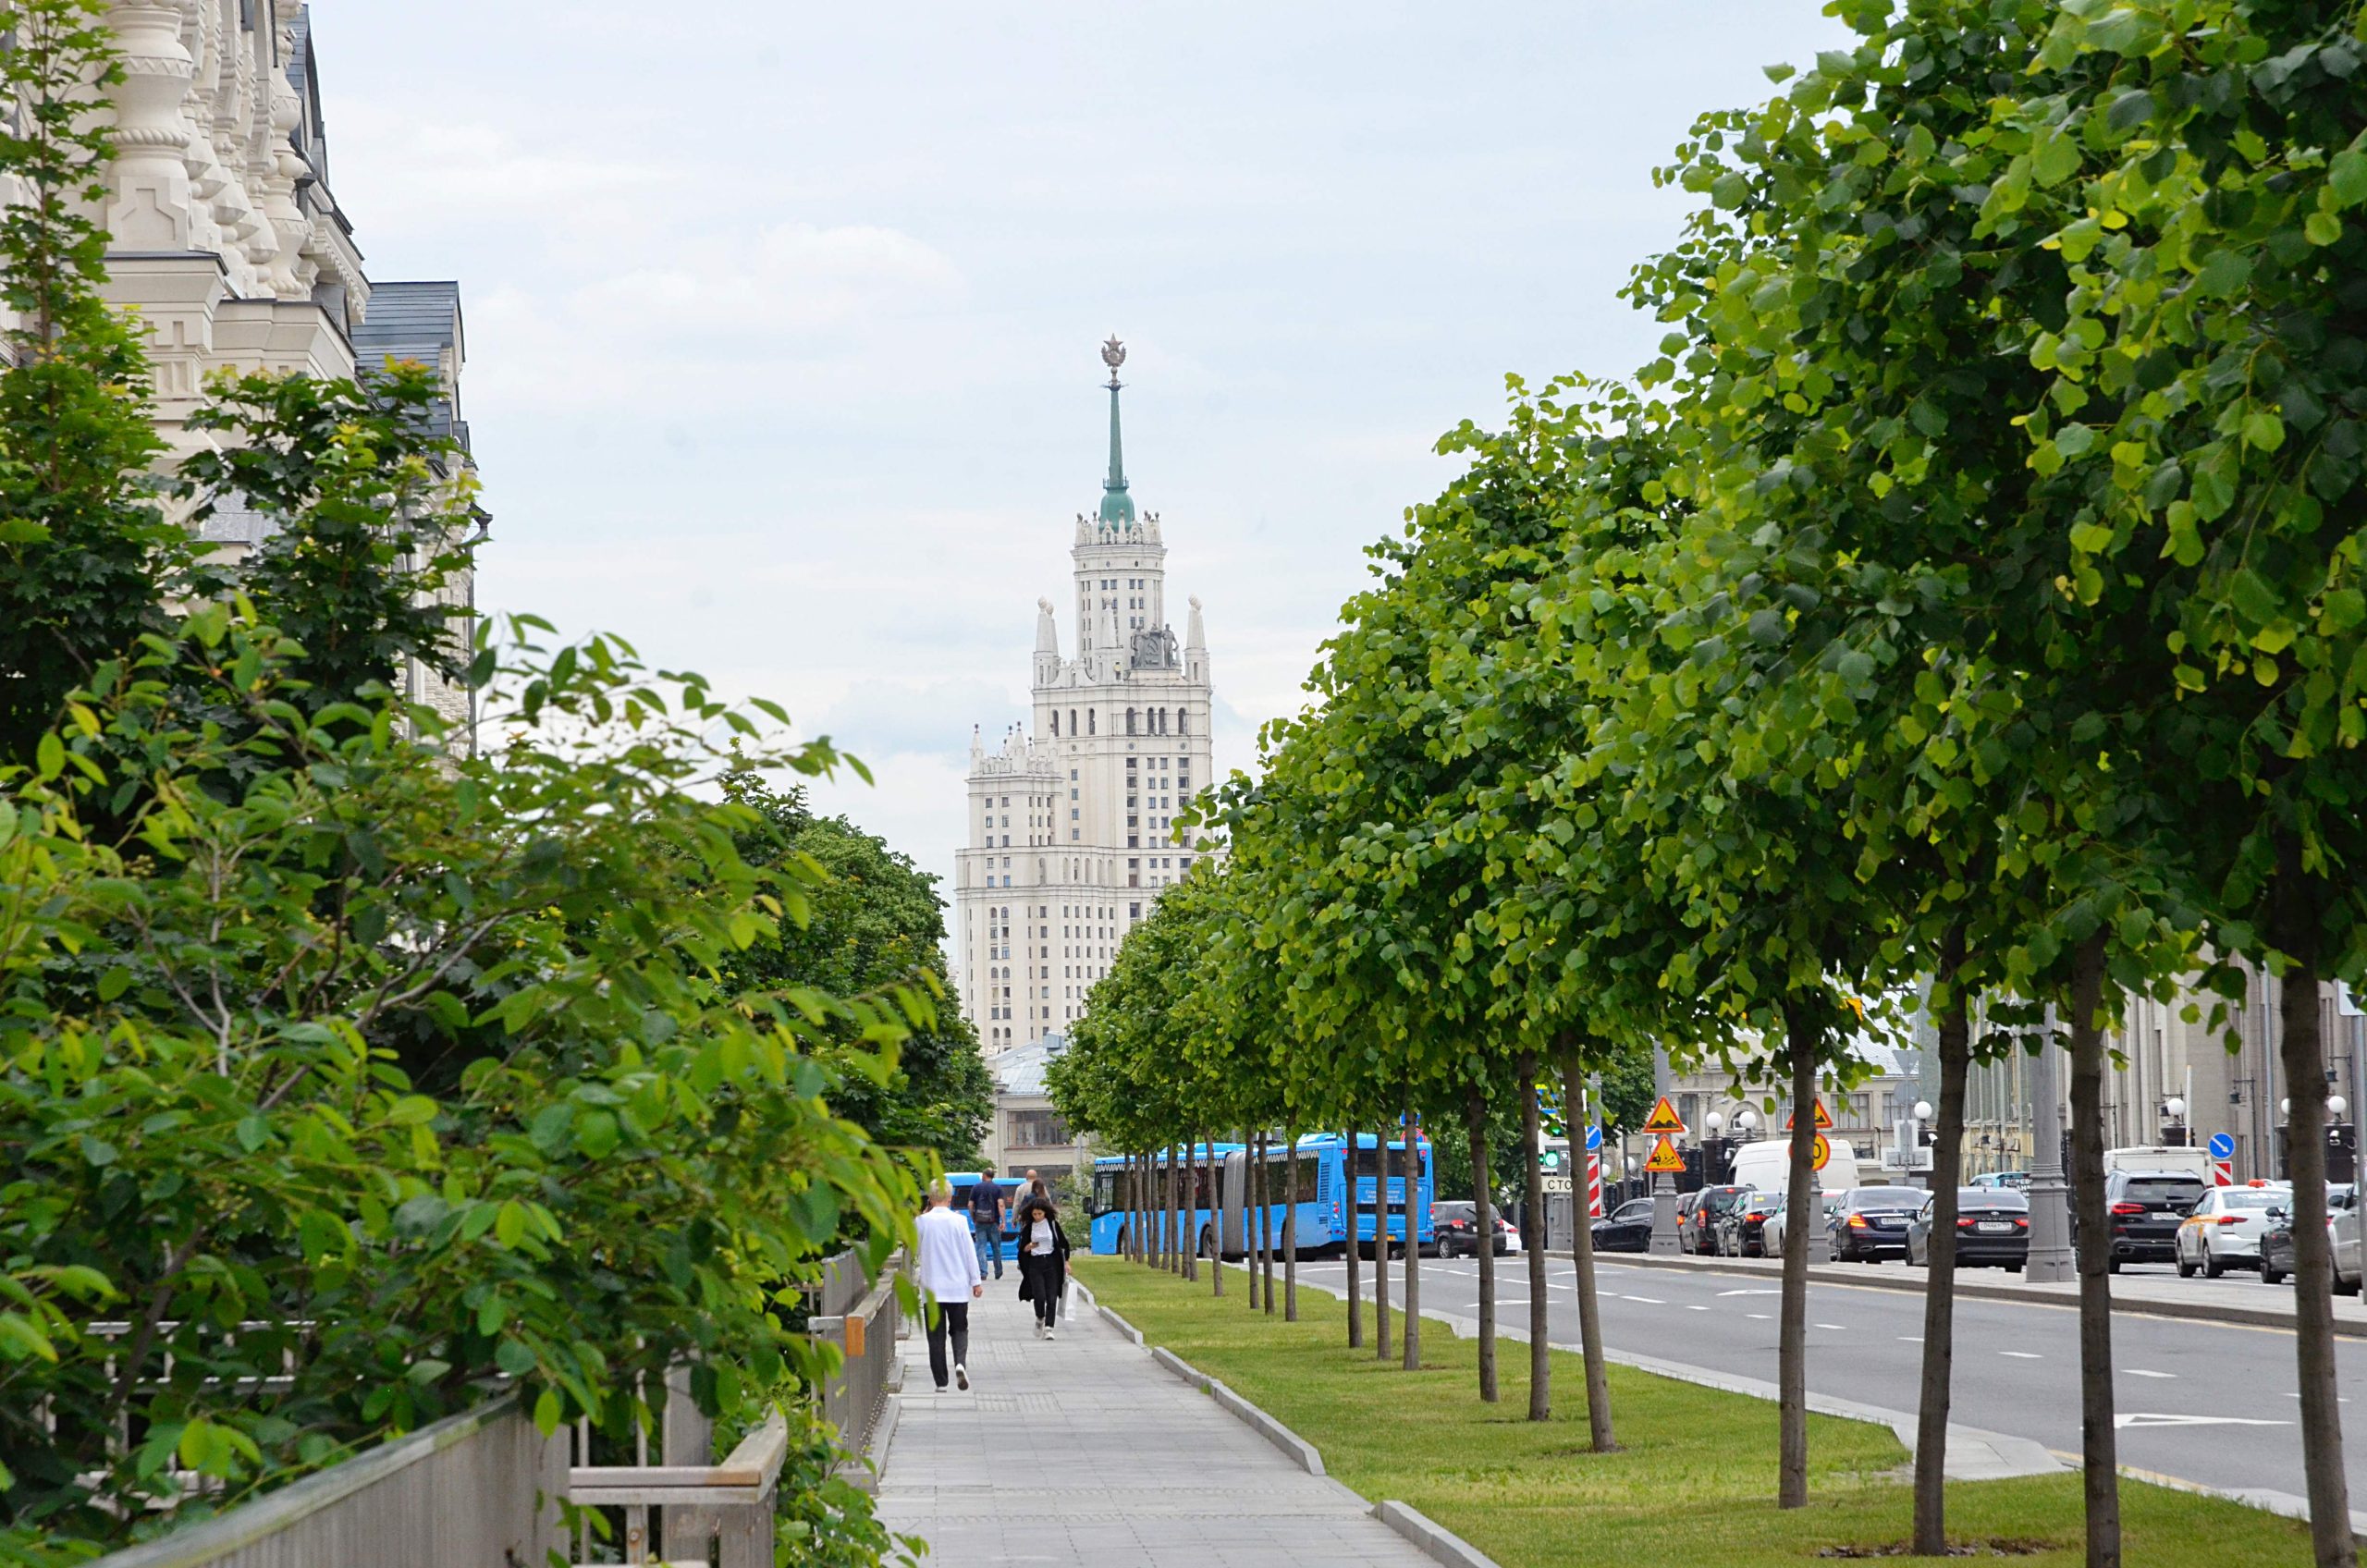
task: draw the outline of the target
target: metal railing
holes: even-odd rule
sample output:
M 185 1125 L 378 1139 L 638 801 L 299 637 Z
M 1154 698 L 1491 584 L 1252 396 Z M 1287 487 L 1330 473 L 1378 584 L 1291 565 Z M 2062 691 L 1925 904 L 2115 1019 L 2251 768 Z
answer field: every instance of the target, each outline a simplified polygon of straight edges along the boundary
M 541 1436 L 509 1394 L 490 1403 L 379 1446 L 209 1520 L 190 1524 L 155 1540 L 100 1558 L 92 1568 L 413 1568 L 421 1564 L 540 1564 L 565 1541 L 558 1505 L 567 1483 L 564 1435 Z

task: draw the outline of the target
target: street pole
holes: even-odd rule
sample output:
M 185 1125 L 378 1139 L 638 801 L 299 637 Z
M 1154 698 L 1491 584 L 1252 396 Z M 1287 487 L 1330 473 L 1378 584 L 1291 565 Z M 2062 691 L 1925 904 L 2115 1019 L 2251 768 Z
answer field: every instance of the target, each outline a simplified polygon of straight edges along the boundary
M 2032 1099 L 2031 1128 L 2032 1154 L 2029 1192 L 2030 1233 L 2024 1278 L 2032 1282 L 2064 1282 L 2076 1278 L 2076 1260 L 2071 1242 L 2068 1189 L 2062 1165 L 2061 1067 L 2054 1036 L 2054 1011 L 2049 1006 L 2046 1014 L 2047 1035 L 2030 1074 Z
M 1663 1172 L 1655 1174 L 1652 1183 L 1653 1219 L 1649 1246 L 1649 1256 L 1672 1256 L 1680 1252 L 1676 1224 L 1678 1196 L 1673 1176 Z

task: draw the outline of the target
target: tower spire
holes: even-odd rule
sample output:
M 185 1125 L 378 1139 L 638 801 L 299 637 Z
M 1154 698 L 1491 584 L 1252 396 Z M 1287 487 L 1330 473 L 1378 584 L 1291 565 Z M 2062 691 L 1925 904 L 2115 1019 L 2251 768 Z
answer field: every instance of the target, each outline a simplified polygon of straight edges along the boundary
M 1123 471 L 1119 396 L 1122 386 L 1117 373 L 1127 356 L 1123 344 L 1113 335 L 1101 348 L 1101 358 L 1111 373 L 1107 386 L 1110 396 L 1110 436 L 1109 467 L 1098 517 L 1103 525 L 1133 524 L 1135 514 Z

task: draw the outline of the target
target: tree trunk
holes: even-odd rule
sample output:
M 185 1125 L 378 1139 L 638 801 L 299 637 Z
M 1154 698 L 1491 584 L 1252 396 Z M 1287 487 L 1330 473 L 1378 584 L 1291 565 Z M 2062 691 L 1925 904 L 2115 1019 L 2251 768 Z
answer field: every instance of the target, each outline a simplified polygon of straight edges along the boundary
M 1388 1147 L 1388 1129 L 1383 1120 L 1377 1136 L 1376 1214 L 1374 1264 L 1374 1287 L 1377 1359 L 1386 1362 L 1392 1358 L 1392 1348 L 1389 1288 L 1389 1253 L 1390 1234 L 1388 1196 L 1392 1163 Z
M 1360 1293 L 1360 1234 L 1363 1211 L 1359 1166 L 1358 1134 L 1351 1131 L 1345 1134 L 1346 1240 L 1344 1247 L 1345 1280 L 1348 1298 L 1348 1346 L 1361 1349 L 1365 1342 L 1362 1300 Z
M 1297 1186 L 1298 1164 L 1297 1156 L 1298 1135 L 1294 1128 L 1285 1126 L 1286 1160 L 1284 1181 L 1284 1205 L 1286 1212 L 1282 1234 L 1284 1274 L 1284 1319 L 1291 1322 L 1297 1321 L 1295 1217 L 1299 1195 Z
M 1208 1219 L 1204 1228 L 1211 1239 L 1208 1250 L 1212 1295 L 1220 1299 L 1224 1293 L 1224 1273 L 1222 1253 L 1222 1207 L 1220 1173 L 1212 1133 L 1205 1133 L 1202 1137 L 1203 1162 L 1195 1179 L 1206 1179 Z M 1197 1189 L 1193 1199 L 1192 1244 L 1196 1259 L 1201 1251 L 1203 1230 Z
M 1497 1291 L 1493 1248 L 1494 1217 L 1486 1119 L 1486 1097 L 1484 1086 L 1474 1082 L 1466 1090 L 1465 1112 L 1473 1173 L 1474 1203 L 1478 1237 L 1478 1370 L 1479 1396 L 1484 1403 L 1497 1403 L 1500 1399 L 1497 1357 Z
M 1785 1251 L 1781 1278 L 1779 1340 L 1779 1507 L 1788 1509 L 1807 1506 L 1806 1354 L 1807 1267 L 1810 1250 L 1810 1229 L 1823 1220 L 1813 1195 L 1815 1117 L 1821 1029 L 1803 1008 L 1787 1002 L 1784 1014 L 1792 1082 L 1793 1112 L 1786 1194 Z
M 2302 868 L 2298 840 L 2280 836 L 2278 874 L 2272 894 L 2275 946 L 2291 961 L 2281 979 L 2282 1062 L 2289 1097 L 2287 1161 L 2293 1196 L 2289 1219 L 2295 1246 L 2296 1347 L 2306 1484 L 2315 1560 L 2320 1568 L 2352 1568 L 2358 1560 L 2350 1526 L 2336 1387 L 2330 1246 L 2325 1194 L 2326 1080 L 2321 1041 L 2318 890 Z
M 1965 966 L 1966 936 L 1960 925 L 1944 934 L 1941 956 L 1942 979 L 1952 986 L 1950 1003 L 1938 1021 L 1937 1042 L 1941 1069 L 1936 1142 L 1930 1181 L 1933 1208 L 1929 1238 L 1918 1441 L 1915 1457 L 1913 1551 L 1921 1556 L 1942 1556 L 1946 1552 L 1944 1484 L 1945 1442 L 1950 1411 L 1953 1352 L 1953 1313 L 1965 1094 L 1970 1058 L 1968 998 L 1959 987 Z
M 1562 1043 L 1564 1090 L 1566 1123 L 1574 1154 L 1572 1255 L 1580 1320 L 1582 1349 L 1591 1445 L 1596 1452 L 1616 1452 L 1600 1317 L 1584 1136 L 1591 1121 L 1579 1048 L 1575 1034 L 1564 1034 Z
M 1404 1276 L 1403 1363 L 1404 1371 L 1420 1370 L 1420 1316 L 1419 1285 L 1418 1194 L 1423 1162 L 1413 1106 L 1409 1098 L 1404 1110 L 1405 1145 L 1401 1158 L 1407 1239 Z
M 2108 1274 L 2110 1236 L 2104 1194 L 2103 1089 L 2106 1066 L 2103 1030 L 2097 1020 L 2103 983 L 2104 937 L 2100 933 L 2083 942 L 2075 957 L 2071 1003 L 2073 1183 L 2079 1284 L 2087 1568 L 2120 1568 L 2121 1549 Z M 2038 1136 L 2054 1135 L 2053 1127 L 2042 1124 Z
M 1167 1236 L 1171 1271 L 1185 1280 L 1193 1278 L 1190 1253 L 1184 1243 L 1183 1231 L 1184 1215 L 1188 1172 L 1185 1161 L 1186 1146 L 1171 1145 L 1169 1176 L 1170 1214 Z
M 1262 1311 L 1270 1317 L 1275 1308 L 1275 1244 L 1274 1226 L 1271 1215 L 1273 1180 L 1269 1162 L 1272 1148 L 1270 1133 L 1261 1132 L 1259 1135 L 1259 1156 L 1257 1184 L 1259 1200 L 1257 1234 L 1262 1271 Z
M 1522 1158 L 1524 1171 L 1524 1201 L 1520 1226 L 1529 1285 L 1528 1319 L 1530 1375 L 1528 1420 L 1541 1422 L 1551 1419 L 1551 1380 L 1549 1309 L 1543 1231 L 1540 1158 L 1541 1130 L 1537 1091 L 1538 1060 L 1535 1050 L 1522 1050 L 1517 1060 L 1516 1074 L 1522 1100 Z
M 1248 1287 L 1245 1293 L 1249 1309 L 1254 1315 L 1258 1309 L 1259 1287 L 1262 1256 L 1261 1239 L 1257 1220 L 1262 1218 L 1262 1199 L 1257 1187 L 1262 1168 L 1263 1134 L 1252 1132 L 1245 1141 L 1246 1145 L 1244 1179 L 1244 1251 Z

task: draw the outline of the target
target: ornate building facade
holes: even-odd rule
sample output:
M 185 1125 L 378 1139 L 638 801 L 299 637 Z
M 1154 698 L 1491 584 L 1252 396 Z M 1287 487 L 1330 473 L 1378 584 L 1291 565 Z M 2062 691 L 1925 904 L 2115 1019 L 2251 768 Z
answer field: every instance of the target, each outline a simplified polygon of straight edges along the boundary
M 968 843 L 958 854 L 955 897 L 962 1001 L 989 1057 L 1065 1028 L 1083 1013 L 1085 994 L 1107 971 L 1120 938 L 1191 865 L 1199 846 L 1172 825 L 1175 815 L 1211 783 L 1211 682 L 1200 601 L 1191 598 L 1185 635 L 1179 641 L 1167 619 L 1164 545 L 1158 513 L 1137 513 L 1123 472 L 1117 371 L 1125 351 L 1114 337 L 1102 349 L 1110 373 L 1109 467 L 1098 511 L 1076 517 L 1072 547 L 1073 606 L 1068 624 L 1076 655 L 1063 657 L 1060 617 L 1050 598 L 1038 600 L 1029 723 L 1013 727 L 992 747 L 974 729 L 967 782 Z
M 328 141 L 308 6 L 298 0 L 116 0 L 106 15 L 123 53 L 124 80 L 111 92 L 117 151 L 99 221 L 108 232 L 109 298 L 140 312 L 153 374 L 155 415 L 169 467 L 215 435 L 188 428 L 212 372 L 264 370 L 336 379 L 399 359 L 419 361 L 439 372 L 446 395 L 435 419 L 467 451 L 458 388 L 464 349 L 456 282 L 373 282 L 329 181 Z M 233 561 L 264 541 L 266 521 L 222 497 L 202 535 Z M 423 668 L 408 672 L 412 699 L 432 705 L 466 736 L 472 694 Z M 449 588 L 464 643 L 472 583 Z

